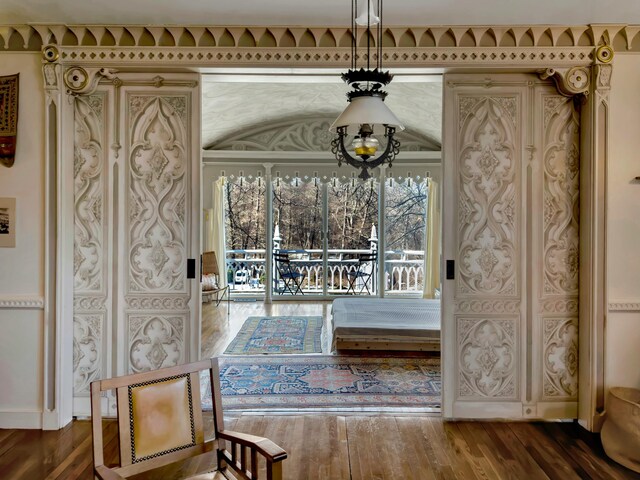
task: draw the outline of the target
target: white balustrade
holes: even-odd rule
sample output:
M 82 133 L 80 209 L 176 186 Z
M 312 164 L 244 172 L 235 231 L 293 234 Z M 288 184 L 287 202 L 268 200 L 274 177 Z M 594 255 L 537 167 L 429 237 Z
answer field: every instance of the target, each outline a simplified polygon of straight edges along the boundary
M 390 294 L 421 292 L 423 287 L 424 271 L 424 251 L 403 250 L 385 252 L 385 291 Z M 263 293 L 265 289 L 265 249 L 227 250 L 227 279 L 232 278 L 234 282 L 229 281 L 234 293 Z M 357 259 L 351 258 L 361 253 L 371 253 L 371 250 L 341 249 L 329 249 L 327 253 L 327 293 L 332 294 L 345 294 L 349 285 L 348 273 L 357 271 Z M 301 288 L 306 293 L 323 293 L 323 265 L 322 250 L 318 249 L 289 251 L 292 268 L 306 275 Z M 240 284 L 235 284 L 236 277 L 244 280 Z M 238 272 L 247 272 L 237 277 Z M 356 291 L 362 286 L 357 284 Z M 373 278 L 376 279 L 376 275 L 373 271 Z

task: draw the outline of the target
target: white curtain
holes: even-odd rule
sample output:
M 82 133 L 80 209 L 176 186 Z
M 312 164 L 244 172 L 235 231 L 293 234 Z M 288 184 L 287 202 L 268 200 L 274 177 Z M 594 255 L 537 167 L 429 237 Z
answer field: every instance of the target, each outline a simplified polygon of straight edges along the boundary
M 432 299 L 436 297 L 436 289 L 440 289 L 440 215 L 438 191 L 438 184 L 429 178 L 428 189 L 428 206 L 426 227 L 425 244 L 424 271 L 424 285 L 423 298 L 427 298 Z
M 218 263 L 218 268 L 220 273 L 219 286 L 222 288 L 227 285 L 227 279 L 225 239 L 225 223 L 224 200 L 225 178 L 223 176 L 214 182 L 213 191 L 213 204 L 209 234 L 210 234 L 207 247 L 215 252 Z

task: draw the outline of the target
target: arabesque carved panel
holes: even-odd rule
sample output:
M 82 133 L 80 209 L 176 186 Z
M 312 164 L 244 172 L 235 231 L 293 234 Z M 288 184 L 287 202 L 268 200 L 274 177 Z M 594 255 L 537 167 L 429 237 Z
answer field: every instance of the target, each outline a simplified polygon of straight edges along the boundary
M 517 386 L 516 382 L 518 361 L 517 334 L 518 330 L 516 318 L 491 319 L 487 318 L 457 318 L 458 366 L 458 397 L 462 399 L 481 398 L 490 397 L 504 399 L 517 398 Z
M 78 314 L 74 316 L 73 365 L 74 395 L 83 394 L 87 395 L 89 392 L 90 384 L 93 380 L 100 379 L 102 374 L 103 336 L 104 314 Z
M 459 273 L 457 281 L 458 294 L 464 296 L 484 296 L 488 295 L 513 296 L 518 295 L 519 212 L 520 196 L 518 186 L 519 173 L 518 128 L 517 121 L 520 106 L 518 96 L 492 96 L 460 95 L 458 106 L 458 239 Z
M 130 315 L 128 319 L 129 349 L 129 371 L 133 373 L 142 372 L 180 364 L 185 361 L 185 341 L 187 317 L 183 315 Z
M 105 283 L 104 266 L 106 220 L 104 210 L 106 188 L 105 184 L 104 123 L 104 94 L 75 98 L 74 172 L 75 224 L 74 259 L 74 293 L 102 293 Z
M 544 323 L 543 386 L 543 393 L 545 397 L 565 397 L 576 398 L 578 391 L 578 318 L 543 318 Z
M 557 95 L 548 95 L 543 97 L 544 111 L 544 148 L 543 229 L 544 266 L 543 279 L 543 295 L 578 295 L 579 245 L 579 123 L 578 114 L 571 99 Z
M 186 215 L 186 197 L 188 186 L 189 142 L 189 110 L 190 100 L 187 94 L 167 96 L 129 94 L 127 100 L 130 137 L 128 141 L 129 176 L 128 213 L 129 226 L 128 237 L 129 267 L 128 293 L 186 293 L 185 275 L 187 234 Z

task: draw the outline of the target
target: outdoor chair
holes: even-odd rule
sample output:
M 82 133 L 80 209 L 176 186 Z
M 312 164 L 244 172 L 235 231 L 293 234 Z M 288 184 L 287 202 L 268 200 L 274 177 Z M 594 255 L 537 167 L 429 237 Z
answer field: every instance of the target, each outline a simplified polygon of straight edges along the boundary
M 304 294 L 301 288 L 302 283 L 305 279 L 306 275 L 293 269 L 291 263 L 288 253 L 278 252 L 274 252 L 274 261 L 279 278 L 283 281 L 283 289 L 278 290 L 281 295 L 287 291 L 293 295 L 297 294 L 298 291 L 302 295 Z M 276 283 L 278 280 L 276 277 Z
M 347 272 L 349 283 L 347 291 L 347 294 L 351 293 L 356 294 L 356 288 L 358 280 L 362 281 L 362 285 L 357 293 L 360 294 L 366 289 L 367 293 L 371 294 L 369 287 L 370 281 L 373 290 L 373 274 L 376 268 L 374 268 L 377 258 L 376 252 L 359 254 L 356 270 Z
M 282 480 L 282 462 L 287 456 L 286 452 L 268 439 L 225 430 L 222 408 L 218 361 L 214 358 L 194 363 L 92 382 L 91 387 L 92 426 L 94 473 L 98 479 L 113 480 L 131 477 L 149 479 L 164 479 L 187 478 L 198 475 L 197 479 L 206 478 L 201 474 L 217 471 L 226 476 L 226 468 L 230 467 L 235 478 L 265 479 Z M 101 408 L 103 392 L 115 389 L 117 402 L 117 437 L 119 448 L 119 465 L 109 467 L 104 464 L 103 427 Z M 213 411 L 210 419 L 203 417 L 200 384 L 202 371 L 206 371 L 211 383 Z M 108 424 L 106 430 L 106 451 L 112 451 L 114 439 Z M 205 429 L 214 435 L 205 441 Z M 258 466 L 266 466 L 266 477 L 258 476 L 264 472 Z M 267 462 L 258 461 L 259 453 Z
M 227 303 L 229 304 L 230 299 L 228 290 L 230 286 L 220 287 L 220 282 L 219 269 L 216 254 L 213 250 L 208 252 L 204 252 L 201 257 L 202 291 L 203 300 L 207 301 L 210 296 L 215 296 L 216 306 L 225 298 L 225 293 L 227 296 Z

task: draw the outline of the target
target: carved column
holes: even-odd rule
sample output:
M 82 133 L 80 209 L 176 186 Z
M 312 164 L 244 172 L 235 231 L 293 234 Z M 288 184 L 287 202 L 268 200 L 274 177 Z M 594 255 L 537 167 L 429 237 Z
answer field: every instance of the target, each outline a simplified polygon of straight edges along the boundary
M 579 422 L 590 431 L 600 431 L 605 398 L 604 383 L 604 338 L 606 307 L 606 231 L 608 138 L 610 85 L 613 68 L 611 64 L 614 56 L 613 48 L 605 44 L 597 48 L 592 73 L 593 80 L 587 100 L 582 110 L 580 181 L 581 194 L 580 209 L 581 223 L 580 236 L 581 240 L 580 255 L 580 348 L 581 354 L 579 372 L 580 380 L 579 403 Z

